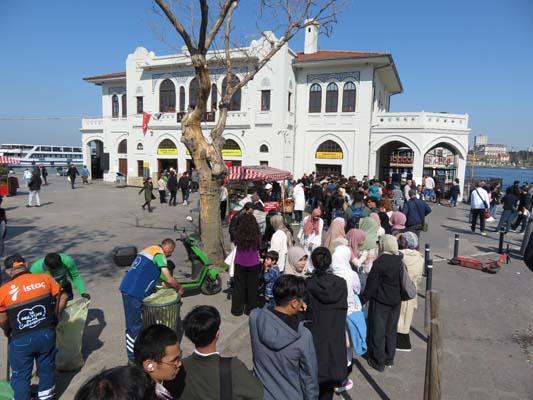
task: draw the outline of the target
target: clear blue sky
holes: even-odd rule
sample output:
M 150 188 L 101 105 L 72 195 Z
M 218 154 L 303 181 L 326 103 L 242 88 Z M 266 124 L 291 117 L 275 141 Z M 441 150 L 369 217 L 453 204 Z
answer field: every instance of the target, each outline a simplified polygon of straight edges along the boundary
M 533 146 L 533 0 L 450 0 L 437 2 L 425 0 L 395 0 L 367 1 L 355 0 L 350 7 L 339 11 L 338 22 L 330 38 L 320 37 L 320 49 L 387 51 L 393 54 L 404 88 L 404 93 L 393 97 L 391 111 L 441 111 L 469 113 L 472 134 L 488 134 L 492 143 L 504 143 L 517 149 Z M 0 9 L 0 29 L 2 61 L 0 65 L 0 116 L 101 116 L 100 89 L 81 80 L 83 76 L 124 70 L 125 57 L 139 45 L 161 54 L 172 53 L 183 44 L 167 29 L 158 28 L 162 20 L 152 10 L 152 3 L 148 0 L 107 0 L 73 1 L 3 0 Z M 52 121 L 0 121 L 0 143 L 11 142 L 65 144 L 81 143 L 80 120 Z M 244 6 L 256 0 L 243 0 L 236 18 L 239 31 L 245 39 L 253 32 L 255 12 Z M 303 38 L 300 34 L 290 45 L 295 50 L 303 49 Z

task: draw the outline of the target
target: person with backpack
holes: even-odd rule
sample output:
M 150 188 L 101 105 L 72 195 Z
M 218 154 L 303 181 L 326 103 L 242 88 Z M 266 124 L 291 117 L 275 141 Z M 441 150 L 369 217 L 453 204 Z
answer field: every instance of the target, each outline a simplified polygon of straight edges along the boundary
M 402 210 L 406 217 L 405 228 L 406 231 L 411 231 L 417 234 L 418 238 L 420 236 L 420 232 L 424 229 L 425 219 L 428 214 L 431 213 L 431 209 L 424 200 L 417 198 L 417 191 L 412 189 L 409 192 L 410 199 L 404 204 L 403 210 Z
M 364 194 L 358 191 L 353 194 L 353 201 L 350 207 L 346 209 L 345 215 L 347 223 L 347 230 L 359 227 L 359 222 L 361 218 L 365 218 L 370 216 L 371 210 L 364 203 Z
M 490 200 L 487 191 L 483 187 L 483 182 L 478 182 L 473 190 L 470 195 L 471 215 L 472 219 L 471 224 L 471 229 L 472 233 L 475 233 L 476 225 L 478 217 L 480 221 L 479 225 L 480 227 L 480 233 L 482 236 L 486 236 L 485 229 L 485 222 L 486 220 L 485 211 L 489 209 Z
M 220 337 L 221 316 L 218 310 L 212 306 L 202 305 L 196 307 L 186 315 L 183 322 L 186 337 L 194 344 L 195 348 L 192 354 L 183 360 L 184 382 L 183 394 L 178 398 L 182 400 L 201 400 L 238 399 L 263 400 L 263 387 L 260 381 L 251 373 L 243 362 L 236 357 L 222 357 L 217 350 L 217 343 Z

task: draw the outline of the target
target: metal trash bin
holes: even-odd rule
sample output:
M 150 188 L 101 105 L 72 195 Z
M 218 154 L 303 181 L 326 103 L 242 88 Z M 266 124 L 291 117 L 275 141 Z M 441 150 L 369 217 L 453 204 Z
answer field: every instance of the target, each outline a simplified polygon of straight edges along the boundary
M 116 182 L 116 187 L 121 188 L 123 188 L 127 186 L 126 178 L 123 174 L 119 173 L 116 174 L 116 179 L 115 184 Z
M 180 314 L 181 304 L 181 296 L 177 295 L 176 299 L 169 302 L 159 304 L 150 302 L 145 300 L 142 304 L 141 312 L 143 328 L 155 324 L 162 324 L 172 329 L 178 334 L 178 338 L 181 340 L 182 331 Z M 174 289 L 166 289 L 170 291 Z

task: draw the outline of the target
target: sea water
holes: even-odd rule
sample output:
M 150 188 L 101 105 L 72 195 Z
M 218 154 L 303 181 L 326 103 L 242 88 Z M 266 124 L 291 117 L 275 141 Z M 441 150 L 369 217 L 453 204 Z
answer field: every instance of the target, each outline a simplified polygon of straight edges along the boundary
M 516 180 L 520 181 L 521 185 L 524 182 L 533 182 L 533 168 L 528 168 L 524 169 L 520 168 L 506 168 L 474 167 L 474 178 L 499 178 L 503 179 L 503 186 L 504 188 L 512 184 Z M 471 168 L 469 165 L 466 170 L 466 177 L 471 177 Z

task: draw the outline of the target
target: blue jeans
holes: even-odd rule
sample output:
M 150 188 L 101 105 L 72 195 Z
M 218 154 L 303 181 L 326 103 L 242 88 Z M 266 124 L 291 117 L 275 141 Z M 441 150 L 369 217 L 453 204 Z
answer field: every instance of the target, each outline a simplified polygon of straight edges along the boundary
M 450 204 L 452 207 L 456 207 L 457 205 L 458 195 L 452 195 L 450 199 Z
M 184 202 L 188 201 L 189 197 L 189 192 L 191 191 L 187 190 L 182 190 L 182 198 L 183 202 Z
M 490 213 L 493 218 L 496 218 L 497 204 L 495 203 L 490 205 Z
M 514 216 L 514 211 L 512 210 L 503 210 L 503 212 L 501 216 L 496 230 L 501 232 L 502 228 L 505 232 L 509 232 L 510 226 Z
M 14 393 L 14 400 L 26 400 L 30 399 L 30 394 L 31 376 L 35 359 L 39 376 L 38 395 L 38 400 L 51 400 L 55 398 L 55 380 L 54 376 L 55 368 L 56 342 L 56 334 L 53 328 L 42 329 L 13 338 L 9 340 L 9 354 L 10 366 L 12 370 L 11 379 L 11 383 Z
M 134 361 L 134 343 L 142 327 L 142 317 L 141 312 L 142 302 L 132 296 L 122 293 L 123 304 L 124 308 L 126 331 L 125 329 L 127 357 L 130 361 Z

